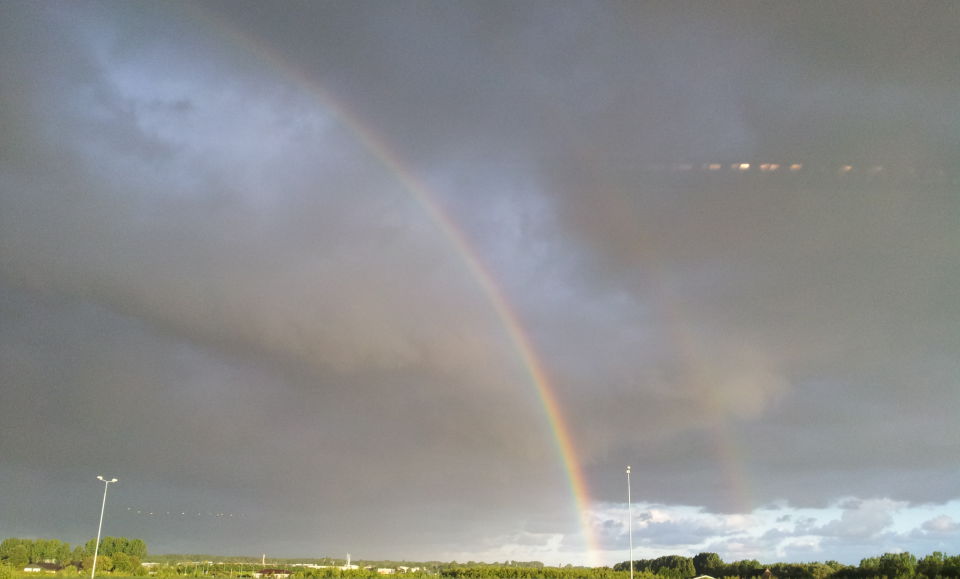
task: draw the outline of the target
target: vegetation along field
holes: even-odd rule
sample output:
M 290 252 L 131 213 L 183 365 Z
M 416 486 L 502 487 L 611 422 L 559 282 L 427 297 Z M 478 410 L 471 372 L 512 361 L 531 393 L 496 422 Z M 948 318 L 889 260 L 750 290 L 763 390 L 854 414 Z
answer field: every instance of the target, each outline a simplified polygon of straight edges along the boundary
M 115 577 L 273 577 L 277 579 L 342 578 L 366 579 L 386 575 L 403 575 L 411 578 L 442 577 L 454 579 L 625 579 L 631 577 L 629 560 L 610 567 L 551 567 L 537 561 L 508 561 L 500 563 L 421 561 L 356 560 L 352 566 L 342 559 L 328 558 L 274 559 L 263 562 L 257 557 L 197 555 L 148 555 L 144 540 L 121 537 L 103 537 L 97 556 L 96 575 Z M 705 575 L 713 578 L 820 579 L 931 579 L 960 577 L 960 556 L 935 552 L 919 558 L 909 553 L 889 553 L 862 559 L 858 565 L 845 565 L 835 561 L 796 563 L 762 562 L 756 560 L 724 561 L 715 553 L 701 553 L 693 557 L 671 555 L 633 561 L 634 576 L 638 579 L 688 579 Z M 7 538 L 0 543 L 0 579 L 19 579 L 23 577 L 86 577 L 93 565 L 95 540 L 74 546 L 57 539 L 33 539 Z

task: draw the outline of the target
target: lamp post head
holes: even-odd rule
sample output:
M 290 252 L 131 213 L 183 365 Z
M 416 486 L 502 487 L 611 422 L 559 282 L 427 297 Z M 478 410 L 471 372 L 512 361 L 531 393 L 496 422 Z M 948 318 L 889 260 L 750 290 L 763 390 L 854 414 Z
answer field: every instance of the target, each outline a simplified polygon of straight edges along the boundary
M 628 476 L 631 472 L 631 466 L 627 466 L 626 469 L 626 474 L 628 474 Z
M 103 477 L 104 476 L 98 475 L 97 478 L 99 480 L 106 483 L 114 483 L 118 481 L 118 480 L 119 479 L 115 478 L 108 480 Z

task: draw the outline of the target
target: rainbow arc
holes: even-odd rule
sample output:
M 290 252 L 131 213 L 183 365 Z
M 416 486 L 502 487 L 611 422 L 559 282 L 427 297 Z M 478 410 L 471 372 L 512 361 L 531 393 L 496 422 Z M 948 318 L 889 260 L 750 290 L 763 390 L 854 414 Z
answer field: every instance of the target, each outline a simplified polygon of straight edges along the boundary
M 214 26 L 220 34 L 235 45 L 240 46 L 287 80 L 308 93 L 328 112 L 390 173 L 415 200 L 451 243 L 471 276 L 479 286 L 499 320 L 540 401 L 570 488 L 589 558 L 592 564 L 599 565 L 599 548 L 590 519 L 590 498 L 587 484 L 567 422 L 543 364 L 519 317 L 479 255 L 453 219 L 445 212 L 426 186 L 408 167 L 388 142 L 313 79 L 289 64 L 273 49 L 214 18 L 195 5 L 190 6 L 191 13 Z

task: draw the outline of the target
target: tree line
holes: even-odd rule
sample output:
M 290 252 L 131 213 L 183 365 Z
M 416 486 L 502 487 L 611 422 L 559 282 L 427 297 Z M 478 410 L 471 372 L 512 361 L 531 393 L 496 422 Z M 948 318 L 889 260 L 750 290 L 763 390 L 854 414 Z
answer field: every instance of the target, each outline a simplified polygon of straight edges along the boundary
M 941 552 L 935 552 L 918 560 L 913 554 L 906 553 L 887 553 L 877 557 L 863 558 L 857 566 L 845 565 L 835 561 L 800 563 L 778 563 L 762 564 L 756 560 L 741 560 L 726 564 L 717 553 L 701 553 L 691 558 L 675 555 L 633 561 L 634 571 L 649 573 L 662 579 L 687 579 L 695 576 L 706 575 L 717 578 L 735 578 L 748 579 L 764 577 L 768 569 L 774 579 L 939 579 L 960 579 L 960 555 L 948 556 Z M 612 568 L 617 571 L 629 570 L 630 561 L 623 561 Z
M 633 561 L 634 579 L 690 579 L 701 574 L 721 579 L 759 579 L 769 577 L 773 579 L 960 579 L 960 556 L 935 552 L 919 559 L 910 553 L 890 553 L 862 559 L 858 565 L 845 565 L 835 561 L 800 563 L 761 563 L 756 560 L 742 560 L 726 563 L 715 553 L 701 553 L 693 557 L 674 555 Z M 453 562 L 355 561 L 364 569 L 344 570 L 337 567 L 318 569 L 290 565 L 305 559 L 272 560 L 268 567 L 289 569 L 293 579 L 378 579 L 377 567 L 398 568 L 401 564 L 419 570 L 401 575 L 408 579 L 629 579 L 630 561 L 625 561 L 610 567 L 551 567 L 537 561 L 510 561 L 502 563 Z M 91 568 L 95 543 L 95 539 L 74 547 L 56 539 L 32 539 L 9 538 L 0 542 L 0 579 L 9 579 L 30 564 L 47 564 L 60 569 L 61 575 L 70 576 Z M 247 577 L 260 567 L 258 558 L 171 555 L 151 556 L 158 564 L 152 568 L 158 578 L 191 576 L 200 577 Z M 120 537 L 104 537 L 100 544 L 96 569 L 116 575 L 141 576 L 149 572 L 140 563 L 148 555 L 145 541 Z M 319 564 L 342 565 L 342 560 L 326 558 L 310 560 Z M 185 558 L 207 560 L 213 564 L 181 563 Z
M 74 574 L 91 568 L 97 540 L 92 539 L 84 544 L 71 548 L 70 544 L 56 539 L 34 539 L 8 538 L 0 542 L 0 565 L 17 570 L 21 570 L 28 565 L 45 565 L 62 570 L 64 574 Z M 135 575 L 145 574 L 141 562 L 147 555 L 147 544 L 141 539 L 108 536 L 101 539 L 97 560 L 97 569 L 107 572 L 112 571 L 122 574 Z

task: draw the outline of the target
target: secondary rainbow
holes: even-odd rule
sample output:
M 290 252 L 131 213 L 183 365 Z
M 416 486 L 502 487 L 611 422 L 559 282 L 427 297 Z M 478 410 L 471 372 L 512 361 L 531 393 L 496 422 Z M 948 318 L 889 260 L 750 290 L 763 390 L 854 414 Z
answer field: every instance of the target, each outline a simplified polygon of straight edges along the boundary
M 377 161 L 383 165 L 412 196 L 453 245 L 470 274 L 480 287 L 500 321 L 542 404 L 551 433 L 568 480 L 591 564 L 599 565 L 600 548 L 596 539 L 590 517 L 591 503 L 587 484 L 569 428 L 545 369 L 528 335 L 495 279 L 463 232 L 434 199 L 427 188 L 402 161 L 400 157 L 382 136 L 378 135 L 355 114 L 312 79 L 298 69 L 290 65 L 272 48 L 232 27 L 195 5 L 190 5 L 188 9 L 192 15 L 210 24 L 226 39 L 241 47 L 300 88 L 307 91 L 350 132 Z

